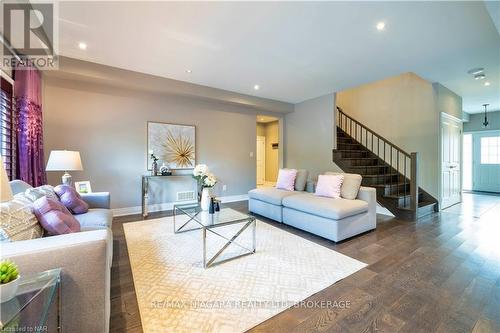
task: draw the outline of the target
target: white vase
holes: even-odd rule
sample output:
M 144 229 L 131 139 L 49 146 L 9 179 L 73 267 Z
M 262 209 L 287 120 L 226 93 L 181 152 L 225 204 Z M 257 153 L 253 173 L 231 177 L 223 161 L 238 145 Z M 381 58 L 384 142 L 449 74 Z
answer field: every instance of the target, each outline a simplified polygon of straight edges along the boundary
M 17 292 L 20 280 L 20 274 L 16 279 L 5 284 L 0 284 L 0 302 L 3 303 L 8 301 L 15 297 Z
M 202 191 L 202 196 L 200 205 L 202 210 L 205 211 L 209 210 L 210 204 L 211 192 L 211 188 L 205 187 L 204 187 Z

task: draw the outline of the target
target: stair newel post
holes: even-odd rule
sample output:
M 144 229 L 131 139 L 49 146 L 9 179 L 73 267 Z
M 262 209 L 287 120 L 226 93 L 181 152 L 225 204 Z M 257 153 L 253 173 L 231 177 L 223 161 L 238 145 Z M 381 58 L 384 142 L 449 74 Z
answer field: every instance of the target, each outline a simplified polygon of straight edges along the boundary
M 410 185 L 411 203 L 410 203 L 412 211 L 417 212 L 418 206 L 418 200 L 419 202 L 418 193 L 418 153 L 416 152 L 412 152 L 411 155 L 411 174 Z

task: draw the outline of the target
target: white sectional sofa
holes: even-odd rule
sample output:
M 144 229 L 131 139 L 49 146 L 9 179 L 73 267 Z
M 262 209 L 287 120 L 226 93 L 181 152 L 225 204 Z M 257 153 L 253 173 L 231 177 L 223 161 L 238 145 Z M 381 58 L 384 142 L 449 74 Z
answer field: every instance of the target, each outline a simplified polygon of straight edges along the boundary
M 306 191 L 289 191 L 273 188 L 260 188 L 249 191 L 249 211 L 286 224 L 304 230 L 333 241 L 337 242 L 376 228 L 376 189 L 367 187 L 358 187 L 357 194 L 353 194 L 353 199 L 340 198 L 336 199 L 317 196 L 309 192 L 314 192 L 314 184 L 309 184 Z M 341 192 L 352 193 L 353 189 L 351 188 Z M 346 182 L 342 186 L 352 186 L 352 183 Z M 362 177 L 358 175 L 343 174 L 348 177 L 356 176 Z

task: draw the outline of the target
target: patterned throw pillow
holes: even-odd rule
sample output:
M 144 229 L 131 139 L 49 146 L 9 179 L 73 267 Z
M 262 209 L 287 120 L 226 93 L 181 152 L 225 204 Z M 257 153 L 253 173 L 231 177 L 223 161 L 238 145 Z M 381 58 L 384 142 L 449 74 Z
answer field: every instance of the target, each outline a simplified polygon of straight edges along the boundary
M 72 186 L 64 185 L 58 185 L 54 189 L 60 200 L 64 206 L 70 210 L 74 214 L 82 214 L 88 212 L 89 206 L 81 197 L 79 193 Z
M 45 196 L 55 200 L 59 200 L 59 199 L 54 190 L 54 187 L 50 185 L 45 185 L 34 188 L 31 188 L 26 190 L 24 194 L 29 199 L 33 202 L 42 197 Z
M 49 235 L 58 235 L 76 232 L 80 232 L 80 224 L 67 209 L 62 203 L 57 200 L 54 200 L 45 196 L 34 202 L 33 206 L 34 208 L 34 212 L 40 223 Z
M 15 199 L 4 203 L 0 203 L 0 242 L 8 242 L 33 239 L 42 237 L 43 231 L 36 217 L 33 213 L 31 207 L 32 203 L 27 204 L 25 201 Z

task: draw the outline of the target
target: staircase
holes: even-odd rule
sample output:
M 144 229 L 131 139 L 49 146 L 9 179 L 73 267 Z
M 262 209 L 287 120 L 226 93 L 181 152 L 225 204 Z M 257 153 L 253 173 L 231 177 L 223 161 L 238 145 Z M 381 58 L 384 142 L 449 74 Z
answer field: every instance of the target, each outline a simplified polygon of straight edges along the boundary
M 438 210 L 437 200 L 418 186 L 418 153 L 409 154 L 368 128 L 344 113 L 341 108 L 337 107 L 337 149 L 333 149 L 333 160 L 344 172 L 360 174 L 363 178 L 362 185 L 376 188 L 378 202 L 385 207 L 399 219 L 408 220 L 414 220 Z

